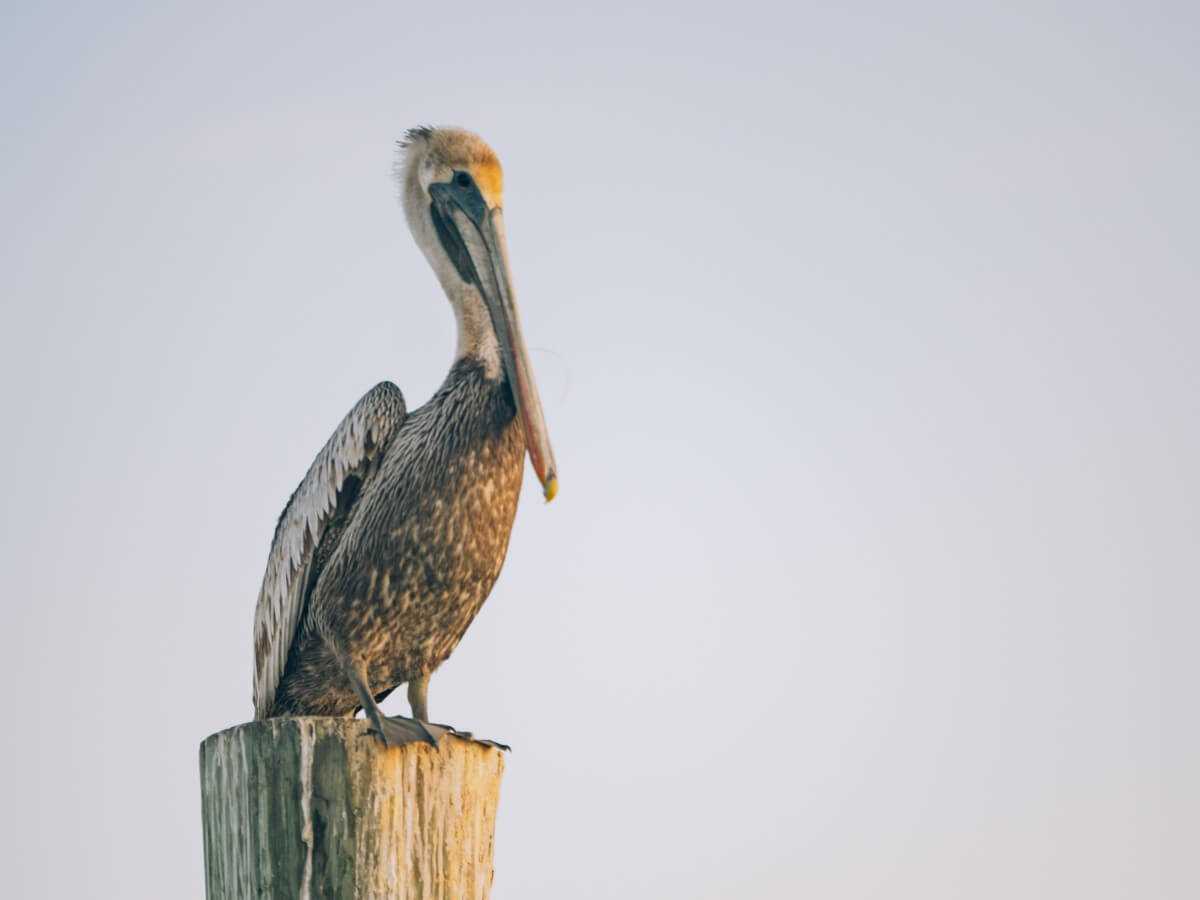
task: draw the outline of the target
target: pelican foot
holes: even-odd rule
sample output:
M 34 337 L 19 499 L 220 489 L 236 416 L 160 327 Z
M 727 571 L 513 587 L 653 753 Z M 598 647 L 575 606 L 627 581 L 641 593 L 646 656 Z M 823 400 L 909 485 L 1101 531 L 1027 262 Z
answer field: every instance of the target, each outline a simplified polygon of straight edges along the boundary
M 494 740 L 475 738 L 471 732 L 463 732 L 448 726 L 431 725 L 434 728 L 442 728 L 456 737 L 484 746 L 496 748 L 506 752 L 511 752 L 511 746 Z
M 377 735 L 386 746 L 402 746 L 409 743 L 422 742 L 437 747 L 441 736 L 453 730 L 439 725 L 401 716 L 381 717 L 377 720 L 372 719 L 367 733 Z
M 511 746 L 493 740 L 476 738 L 469 732 L 459 731 L 451 726 L 423 721 L 418 719 L 400 716 L 386 717 L 380 716 L 377 722 L 373 717 L 368 717 L 369 724 L 367 732 L 380 738 L 386 746 L 402 746 L 410 743 L 423 742 L 437 747 L 443 735 L 451 734 L 460 739 L 510 752 Z

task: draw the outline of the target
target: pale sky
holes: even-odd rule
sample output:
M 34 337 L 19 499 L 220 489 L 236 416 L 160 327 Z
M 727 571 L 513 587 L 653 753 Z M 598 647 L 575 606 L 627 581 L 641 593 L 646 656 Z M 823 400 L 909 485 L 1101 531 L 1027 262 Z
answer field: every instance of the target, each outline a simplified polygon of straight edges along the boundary
M 0 757 L 8 779 L 0 841 L 7 896 L 30 898 L 203 897 L 197 750 L 205 735 L 251 718 L 251 620 L 275 519 L 316 452 L 359 395 L 386 377 L 417 406 L 442 380 L 453 353 L 453 316 L 404 225 L 390 176 L 394 140 L 416 123 L 458 124 L 482 133 L 503 159 L 512 268 L 560 471 L 560 498 L 546 507 L 528 476 L 505 570 L 482 614 L 430 686 L 432 716 L 511 743 L 497 835 L 495 898 L 544 898 L 1056 898 L 1185 900 L 1200 895 L 1194 843 L 1200 818 L 1200 730 L 1196 710 L 1200 513 L 1199 13 L 1195 4 L 840 4 L 521 5 L 517 4 L 8 4 L 0 32 L 0 209 L 2 557 L 7 648 L 0 669 L 10 702 Z

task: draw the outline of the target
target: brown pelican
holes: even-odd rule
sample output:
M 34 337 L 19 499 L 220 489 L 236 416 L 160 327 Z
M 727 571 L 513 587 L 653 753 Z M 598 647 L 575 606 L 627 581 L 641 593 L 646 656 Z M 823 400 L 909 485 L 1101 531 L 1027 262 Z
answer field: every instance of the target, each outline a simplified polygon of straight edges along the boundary
M 494 151 L 477 136 L 458 128 L 411 128 L 401 142 L 397 173 L 409 228 L 435 272 L 454 310 L 458 328 L 457 356 L 445 380 L 428 403 L 409 413 L 401 391 L 390 382 L 380 383 L 359 400 L 332 435 L 289 500 L 277 524 L 256 611 L 254 705 L 257 718 L 291 715 L 354 716 L 361 707 L 385 744 L 438 740 L 450 727 L 430 724 L 426 694 L 430 676 L 455 648 L 491 590 L 503 564 L 517 505 L 526 451 L 548 501 L 557 493 L 555 464 L 516 309 L 502 215 L 502 171 Z M 413 718 L 383 716 L 377 702 L 405 682 Z

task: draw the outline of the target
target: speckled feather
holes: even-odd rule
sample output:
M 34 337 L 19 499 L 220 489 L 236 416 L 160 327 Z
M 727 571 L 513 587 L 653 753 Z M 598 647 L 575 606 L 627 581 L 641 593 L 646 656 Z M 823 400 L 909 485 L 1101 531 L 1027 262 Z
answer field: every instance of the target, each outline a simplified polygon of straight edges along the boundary
M 253 696 L 257 716 L 263 717 L 273 704 L 275 693 L 288 659 L 288 651 L 299 626 L 307 594 L 328 554 L 320 551 L 331 546 L 344 525 L 345 512 L 354 493 L 407 415 L 403 393 L 393 384 L 384 381 L 359 400 L 335 430 L 288 501 L 278 521 L 256 609 L 254 633 L 255 673 Z
M 489 379 L 482 362 L 468 357 L 457 361 L 433 399 L 403 420 L 379 451 L 342 464 L 348 475 L 338 480 L 338 502 L 327 505 L 320 537 L 305 543 L 282 524 L 298 518 L 285 511 L 275 545 L 304 546 L 297 571 L 308 589 L 298 593 L 297 621 L 275 689 L 259 691 L 266 655 L 268 669 L 274 657 L 256 647 L 259 677 L 256 681 L 256 715 L 352 715 L 360 703 L 338 659 L 342 655 L 366 671 L 371 692 L 378 696 L 400 684 L 432 672 L 451 654 L 490 592 L 505 558 L 521 485 L 525 445 L 508 382 Z

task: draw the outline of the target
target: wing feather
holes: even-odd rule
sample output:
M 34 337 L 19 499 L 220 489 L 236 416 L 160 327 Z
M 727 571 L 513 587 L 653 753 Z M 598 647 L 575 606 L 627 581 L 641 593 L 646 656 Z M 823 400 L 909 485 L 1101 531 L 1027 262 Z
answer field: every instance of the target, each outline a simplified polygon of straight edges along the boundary
M 256 718 L 269 717 L 295 635 L 304 614 L 306 591 L 316 551 L 338 505 L 338 496 L 350 475 L 361 475 L 381 453 L 407 415 L 402 391 L 390 382 L 382 382 L 361 398 L 339 425 L 320 452 L 283 510 L 276 528 L 256 609 L 254 633 L 255 673 L 253 696 Z

